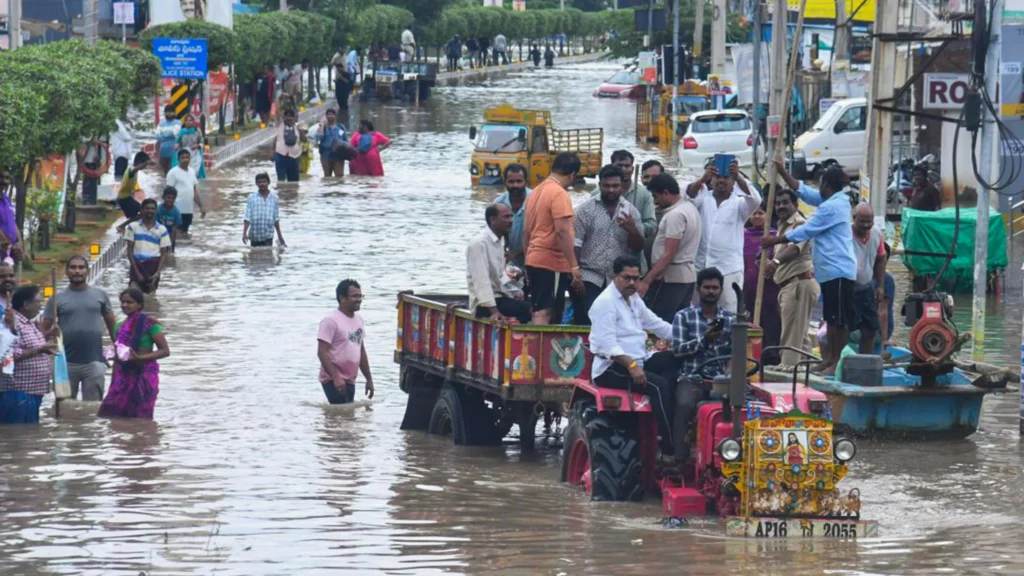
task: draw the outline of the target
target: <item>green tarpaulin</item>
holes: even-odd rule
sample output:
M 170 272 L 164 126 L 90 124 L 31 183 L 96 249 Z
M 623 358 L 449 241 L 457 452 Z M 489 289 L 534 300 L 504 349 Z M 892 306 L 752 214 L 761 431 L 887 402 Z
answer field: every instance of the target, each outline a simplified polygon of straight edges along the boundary
M 905 208 L 902 213 L 902 239 L 904 247 L 908 250 L 942 253 L 947 253 L 952 245 L 956 221 L 954 208 L 946 208 L 935 212 L 921 211 Z M 977 212 L 974 207 L 960 210 L 960 228 L 954 257 L 943 277 L 945 281 L 954 283 L 960 289 L 973 287 L 973 271 Z M 1006 231 L 1002 216 L 998 213 L 990 213 L 989 225 L 987 269 L 990 273 L 1008 266 Z M 905 255 L 901 258 L 907 267 L 916 275 L 936 275 L 944 262 L 943 258 Z

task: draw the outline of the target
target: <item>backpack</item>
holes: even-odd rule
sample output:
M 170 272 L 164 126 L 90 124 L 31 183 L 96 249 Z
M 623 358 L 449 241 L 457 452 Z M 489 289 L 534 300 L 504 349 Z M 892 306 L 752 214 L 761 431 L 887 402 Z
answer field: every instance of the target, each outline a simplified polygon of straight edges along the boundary
M 297 130 L 294 126 L 290 127 L 286 125 L 283 132 L 283 138 L 285 146 L 291 147 L 296 145 L 299 139 Z

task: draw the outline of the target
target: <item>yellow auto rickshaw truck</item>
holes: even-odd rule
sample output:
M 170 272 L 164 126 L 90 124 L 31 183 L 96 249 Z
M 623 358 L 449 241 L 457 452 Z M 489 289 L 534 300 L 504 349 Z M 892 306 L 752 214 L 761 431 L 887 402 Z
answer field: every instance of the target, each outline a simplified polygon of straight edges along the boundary
M 658 143 L 665 146 L 669 146 L 686 132 L 691 114 L 711 108 L 711 100 L 706 87 L 693 80 L 687 80 L 678 86 L 676 99 L 679 118 L 674 131 L 672 124 L 672 86 L 664 86 L 652 99 L 637 103 L 636 126 L 637 140 L 641 142 Z
M 471 181 L 473 185 L 493 186 L 502 184 L 504 168 L 511 164 L 521 164 L 528 170 L 527 181 L 530 186 L 536 186 L 548 176 L 555 156 L 562 152 L 574 152 L 579 156 L 582 165 L 579 178 L 596 177 L 602 165 L 603 145 L 603 128 L 559 129 L 553 127 L 550 111 L 524 110 L 506 104 L 484 110 L 484 124 L 479 128 L 471 127 L 469 135 L 475 144 L 470 166 Z

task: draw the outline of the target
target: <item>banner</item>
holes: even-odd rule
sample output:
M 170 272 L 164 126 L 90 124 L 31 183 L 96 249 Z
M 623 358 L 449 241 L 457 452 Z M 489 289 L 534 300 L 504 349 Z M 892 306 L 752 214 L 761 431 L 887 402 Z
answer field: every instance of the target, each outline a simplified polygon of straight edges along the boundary
M 1001 166 L 1019 165 L 1020 159 L 1024 152 L 1020 144 L 1024 139 L 1024 87 L 1022 65 L 1024 58 L 1024 24 L 1002 25 L 1001 30 L 1002 41 L 1001 49 L 1000 84 L 1000 110 L 1003 122 L 1008 130 L 1015 138 L 1000 140 L 1001 157 Z M 1015 194 L 1012 201 L 1016 202 L 1020 197 L 1020 193 L 1024 188 L 1024 177 L 1020 175 L 1007 191 Z M 1018 8 L 1024 13 L 1024 1 L 1007 1 L 1005 9 Z M 1008 205 L 1011 201 L 1007 196 L 1001 194 L 999 198 L 1001 211 L 1006 212 Z

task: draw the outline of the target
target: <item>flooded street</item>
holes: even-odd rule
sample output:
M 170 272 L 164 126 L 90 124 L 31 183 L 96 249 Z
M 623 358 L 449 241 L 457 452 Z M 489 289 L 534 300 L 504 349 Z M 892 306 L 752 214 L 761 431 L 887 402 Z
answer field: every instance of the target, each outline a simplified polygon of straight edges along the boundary
M 0 574 L 377 574 L 943 574 L 1024 574 L 1024 483 L 1015 394 L 987 397 L 980 430 L 968 440 L 930 443 L 862 442 L 845 486 L 861 488 L 864 518 L 880 520 L 880 539 L 857 542 L 759 542 L 724 538 L 718 518 L 698 519 L 682 530 L 662 529 L 660 502 L 651 496 L 642 504 L 594 504 L 559 482 L 559 436 L 538 434 L 538 452 L 524 460 L 514 439 L 497 448 L 456 448 L 447 440 L 398 430 L 405 404 L 394 359 L 396 291 L 454 293 L 465 292 L 465 243 L 484 226 L 483 208 L 497 193 L 469 187 L 470 125 L 480 123 L 482 108 L 508 101 L 519 107 L 550 109 L 557 127 L 605 127 L 605 157 L 618 148 L 636 149 L 632 103 L 593 99 L 591 91 L 615 70 L 615 64 L 592 64 L 556 71 L 532 70 L 439 88 L 423 108 L 375 105 L 352 108 L 352 117 L 368 117 L 395 142 L 383 155 L 386 178 L 323 182 L 318 162 L 298 188 L 279 187 L 283 233 L 290 247 L 280 252 L 252 250 L 241 243 L 242 215 L 256 172 L 274 172 L 268 154 L 219 171 L 206 187 L 211 213 L 193 226 L 194 240 L 180 247 L 147 310 L 162 320 L 173 355 L 161 363 L 161 392 L 154 422 L 113 422 L 94 418 L 96 407 L 64 402 L 58 422 L 47 407 L 40 426 L 7 426 L 0 433 Z M 366 296 L 362 310 L 377 393 L 371 406 L 329 406 L 317 382 L 316 333 L 319 319 L 335 307 L 334 286 L 345 277 L 358 279 Z M 1014 297 L 988 318 L 988 362 L 1015 366 L 1020 356 L 1020 272 L 1007 280 Z M 100 283 L 114 295 L 128 283 L 124 262 L 105 273 Z M 970 297 L 961 294 L 959 322 L 968 330 Z M 641 150 L 637 161 L 662 156 L 658 151 Z

